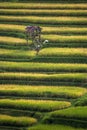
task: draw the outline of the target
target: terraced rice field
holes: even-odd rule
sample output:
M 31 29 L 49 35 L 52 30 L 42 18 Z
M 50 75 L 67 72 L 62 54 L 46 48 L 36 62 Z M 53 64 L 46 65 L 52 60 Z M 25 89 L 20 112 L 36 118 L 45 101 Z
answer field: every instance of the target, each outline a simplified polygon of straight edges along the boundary
M 75 2 L 69 3 L 70 2 L 64 3 L 48 3 L 20 3 L 2 2 L 0 5 L 0 130 L 54 130 L 87 130 L 87 3 L 73 3 Z M 49 43 L 45 44 L 37 56 L 34 49 L 32 49 L 32 43 L 30 40 L 28 45 L 26 41 L 25 28 L 27 25 L 31 25 L 40 26 L 42 29 L 42 40 L 48 39 Z

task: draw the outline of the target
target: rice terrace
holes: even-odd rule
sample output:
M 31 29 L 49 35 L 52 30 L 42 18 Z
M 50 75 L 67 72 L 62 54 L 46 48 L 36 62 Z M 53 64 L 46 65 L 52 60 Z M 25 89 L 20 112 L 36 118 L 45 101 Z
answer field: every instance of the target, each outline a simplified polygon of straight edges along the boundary
M 87 0 L 0 0 L 0 130 L 87 130 Z

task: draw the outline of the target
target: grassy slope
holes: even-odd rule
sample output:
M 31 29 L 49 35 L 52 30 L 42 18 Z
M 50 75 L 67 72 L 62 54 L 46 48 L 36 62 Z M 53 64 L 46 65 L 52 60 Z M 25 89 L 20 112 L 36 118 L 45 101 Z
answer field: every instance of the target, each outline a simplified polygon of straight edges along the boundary
M 15 100 L 9 99 L 0 99 L 0 106 L 3 110 L 0 112 L 4 113 L 11 114 L 11 110 L 14 115 L 18 114 L 11 109 L 19 110 L 19 115 L 23 114 L 26 116 L 29 116 L 25 110 L 29 110 L 40 111 L 50 111 L 65 108 L 70 106 L 72 103 L 68 102 L 61 101 L 37 100 L 23 100 L 25 94 L 29 97 L 29 94 L 33 94 L 33 96 L 41 96 L 41 95 L 50 97 L 51 96 L 57 96 L 62 95 L 66 98 L 67 95 L 69 98 L 78 97 L 84 95 L 87 90 L 86 89 L 72 86 L 73 87 L 68 87 L 70 83 L 76 83 L 77 81 L 77 86 L 81 85 L 83 87 L 87 82 L 86 74 L 83 72 L 86 72 L 86 64 L 81 63 L 86 63 L 87 52 L 86 48 L 80 48 L 82 47 L 86 47 L 87 40 L 86 36 L 87 32 L 86 23 L 87 23 L 86 12 L 87 7 L 86 4 L 52 4 L 54 3 L 48 4 L 36 4 L 30 3 L 32 4 L 16 3 L 4 3 L 0 5 L 1 10 L 0 21 L 0 29 L 3 37 L 0 37 L 1 48 L 7 48 L 5 49 L 0 49 L 0 54 L 1 58 L 0 59 L 4 61 L 7 59 L 9 61 L 14 59 L 20 61 L 19 58 L 24 60 L 32 58 L 36 58 L 37 62 L 42 61 L 48 62 L 49 57 L 51 58 L 50 61 L 51 62 L 48 66 L 48 63 L 35 63 L 35 59 L 33 63 L 27 63 L 21 62 L 23 63 L 13 62 L 0 62 L 0 70 L 1 68 L 0 79 L 1 77 L 0 83 L 5 85 L 0 85 L 0 92 L 7 95 L 22 95 L 22 99 Z M 41 25 L 43 29 L 43 38 L 49 39 L 50 42 L 54 42 L 53 46 L 54 48 L 48 48 L 40 50 L 39 57 L 35 56 L 35 52 L 24 49 L 23 48 L 26 44 L 24 39 L 24 30 L 25 26 L 11 25 L 10 24 L 11 21 L 13 25 L 16 21 L 19 24 L 30 23 L 37 25 Z M 60 113 L 68 111 L 66 115 L 68 117 L 70 113 L 71 115 L 70 119 L 73 118 L 73 114 L 74 112 L 74 117 L 78 118 L 78 116 L 82 116 L 83 123 L 85 122 L 84 118 L 86 117 L 86 112 L 87 108 L 82 107 L 74 108 L 72 113 L 72 107 L 61 111 Z M 57 129 L 75 130 L 76 128 L 65 126 L 58 125 L 54 126 L 44 125 L 38 125 L 35 127 L 28 128 L 31 130 L 50 130 Z M 60 72 L 60 71 L 69 73 L 63 74 L 52 74 L 26 73 L 22 73 L 26 71 L 33 72 L 39 72 L 39 68 L 43 72 Z M 35 81 L 39 81 L 38 84 L 39 86 L 22 86 L 23 82 L 25 83 L 31 81 L 36 85 Z M 47 80 L 48 85 L 53 82 L 57 82 L 56 86 L 40 86 L 40 85 L 41 81 L 43 85 Z M 81 64 L 65 64 L 65 59 L 65 55 L 67 58 L 67 62 L 71 62 L 72 59 L 75 58 L 73 62 L 76 63 L 80 62 Z M 68 82 L 67 86 L 58 87 L 58 81 L 64 82 L 64 85 Z M 53 62 L 61 62 L 58 57 L 62 58 L 62 61 L 64 64 L 56 64 Z M 73 119 L 74 123 L 78 125 L 80 123 Z M 19 50 L 14 50 L 16 46 L 19 46 Z M 66 46 L 66 48 L 58 48 L 58 45 L 62 47 Z M 77 48 L 68 48 L 67 45 L 70 47 L 79 47 Z M 13 73 L 19 70 L 21 73 L 19 73 Z M 19 80 L 22 84 L 22 85 L 18 85 Z M 38 9 L 36 11 L 36 15 L 34 12 L 34 9 Z M 64 27 L 58 27 L 58 24 L 62 24 L 60 25 Z M 63 43 L 66 45 L 59 45 L 59 43 Z M 9 9 L 17 9 L 19 10 L 6 10 Z M 52 44 L 46 45 L 50 47 L 53 45 Z M 50 14 L 49 9 L 53 9 Z M 5 26 L 1 22 L 6 22 Z M 11 85 L 6 85 L 7 81 Z M 21 15 L 25 14 L 26 16 L 21 17 Z M 73 75 L 69 72 L 74 72 Z M 13 85 L 15 82 L 17 86 Z M 79 126 L 84 127 L 83 124 Z M 33 16 L 27 16 L 28 14 Z M 45 17 L 42 17 L 44 13 Z M 57 59 L 59 60 L 55 60 L 55 56 Z M 2 73 L 2 72 L 6 71 L 8 72 Z M 31 8 L 33 10 L 30 12 Z M 17 16 L 19 12 L 19 17 Z M 56 15 L 53 17 L 54 13 Z M 10 69 L 10 73 L 8 73 Z M 22 48 L 20 49 L 21 45 Z M 48 26 L 49 23 L 49 28 Z M 81 98 L 78 99 L 77 101 Z M 32 115 L 34 114 L 29 114 Z M 62 121 L 64 124 L 63 120 Z

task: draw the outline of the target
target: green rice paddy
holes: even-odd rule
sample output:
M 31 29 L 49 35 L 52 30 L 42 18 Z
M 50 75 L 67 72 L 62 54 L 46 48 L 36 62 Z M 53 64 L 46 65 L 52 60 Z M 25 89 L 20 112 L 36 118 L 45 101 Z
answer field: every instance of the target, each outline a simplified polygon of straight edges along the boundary
M 41 2 L 43 3 L 38 2 L 32 3 L 33 2 L 21 3 L 4 2 L 0 3 L 0 129 L 3 130 L 40 130 L 86 130 L 87 128 L 87 3 L 83 1 L 82 3 L 77 2 L 77 0 L 75 4 L 72 0 L 72 3 L 67 1 L 66 3 L 50 2 Z M 42 29 L 42 42 L 46 39 L 49 40 L 49 43 L 43 45 L 38 55 L 37 56 L 33 46 L 30 40 L 28 45 L 26 39 L 25 30 L 26 26 L 40 26 Z

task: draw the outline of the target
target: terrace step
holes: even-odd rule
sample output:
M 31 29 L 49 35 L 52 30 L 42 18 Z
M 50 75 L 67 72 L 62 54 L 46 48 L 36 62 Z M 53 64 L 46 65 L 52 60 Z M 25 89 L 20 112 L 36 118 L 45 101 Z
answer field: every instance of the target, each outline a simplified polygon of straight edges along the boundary
M 71 74 L 73 73 L 61 74 L 48 74 L 32 73 L 0 73 L 0 84 L 16 84 L 31 85 L 54 85 L 52 86 L 57 85 L 58 87 L 58 85 L 62 86 L 60 85 L 65 86 L 63 85 L 68 86 L 70 85 L 71 87 L 72 85 L 75 86 L 73 85 L 78 86 L 86 86 L 87 84 L 87 74 L 83 73 L 75 73 Z
M 33 51 L 29 50 L 14 50 L 4 49 L 0 49 L 0 60 L 3 61 L 19 61 L 24 62 L 22 61 L 28 62 L 26 61 L 30 62 L 28 61 L 33 62 L 47 62 L 64 63 L 64 62 L 67 63 L 87 63 L 87 49 L 85 48 L 45 48 L 47 49 L 42 49 L 39 54 L 38 56 L 37 56 L 35 51 L 31 50 Z
M 0 61 L 0 72 L 28 72 L 43 73 L 53 74 L 56 73 L 68 73 L 66 72 L 70 73 L 73 72 L 71 73 L 75 72 L 86 73 L 87 71 L 87 65 L 85 64 L 74 64 L 76 63 L 71 64 L 67 63 L 68 64 L 64 63 L 56 63 L 58 64 L 54 63 L 47 63 L 31 62 L 14 62 Z
M 52 111 L 66 108 L 72 105 L 71 104 L 71 103 L 67 101 L 54 101 L 50 100 L 52 101 L 46 100 L 37 100 L 37 103 L 36 100 L 31 100 L 17 99 L 18 100 L 14 99 L 16 100 L 8 99 L 0 99 L 0 108 L 6 109 L 10 108 L 8 109 L 12 108 L 11 109 L 19 110 L 23 110 L 27 111 L 25 110 L 29 111 L 42 112 L 48 112 Z
M 33 99 L 31 98 L 36 99 L 51 99 L 55 100 L 56 98 L 56 100 L 61 99 L 59 100 L 64 99 L 62 100 L 69 99 L 73 99 L 78 98 L 85 94 L 87 91 L 85 88 L 78 87 L 74 86 L 76 87 L 67 86 L 63 87 L 65 86 L 31 86 L 15 85 L 0 85 L 0 98 L 6 98 L 4 97 L 14 98 L 18 98 Z
M 87 7 L 85 3 L 34 3 L 36 4 L 30 3 L 15 3 L 5 2 L 1 4 L 0 3 L 0 8 L 9 9 L 38 9 L 36 8 L 41 9 L 79 9 L 77 10 L 82 9 L 84 10 L 87 9 Z
M 0 15 L 0 21 L 1 23 L 5 22 L 9 22 L 7 23 L 11 22 L 15 23 L 13 22 L 25 23 L 29 23 L 38 24 L 38 23 L 43 25 L 43 23 L 46 24 L 55 25 L 59 25 L 57 24 L 62 25 L 80 25 L 78 26 L 83 25 L 85 25 L 86 27 L 87 23 L 87 18 L 81 17 L 80 18 L 74 17 L 41 17 L 33 16 L 29 17 L 25 16 L 20 17 L 18 16 L 6 16 Z
M 44 10 L 40 9 L 42 10 L 38 9 L 34 10 L 30 9 L 32 10 L 28 9 L 29 10 L 25 9 L 27 10 L 21 9 L 0 9 L 0 15 L 6 15 L 21 16 L 34 16 L 32 15 L 37 16 L 51 16 L 49 17 L 56 16 L 71 16 L 82 17 L 80 16 L 85 17 L 87 16 L 87 10 L 75 10 L 71 9 L 73 10 L 68 9 L 70 10 L 64 10 L 66 9 L 63 10 L 59 9 L 61 10 L 57 9 L 55 10 L 51 10 L 51 13 L 49 9 L 48 10 L 46 9 Z
M 18 127 L 22 127 L 25 128 L 37 123 L 37 120 L 35 118 L 27 117 L 15 117 L 7 115 L 2 114 L 4 115 L 0 114 L 0 126 L 10 126 L 14 128 Z
M 42 28 L 42 34 L 55 34 L 70 35 L 84 35 L 82 34 L 86 35 L 87 33 L 87 27 L 83 28 L 85 27 L 77 27 L 79 26 L 75 27 L 67 27 L 69 26 L 65 27 L 66 26 L 61 27 L 57 26 L 59 27 L 55 26 L 57 27 L 53 26 L 48 25 L 50 26 L 48 26 L 44 25 L 46 26 L 41 26 Z M 22 25 L 18 25 L 12 24 L 6 23 L 8 24 L 0 24 L 0 31 L 5 32 L 9 32 L 7 33 L 11 32 L 18 33 L 23 33 L 24 35 L 25 29 L 26 26 Z M 4 25 L 4 29 L 3 27 Z
M 73 107 L 63 110 L 55 111 L 49 114 L 48 113 L 48 117 L 46 117 L 42 120 L 46 123 L 47 123 L 51 124 L 49 123 L 53 124 L 51 123 L 55 124 L 59 123 L 60 124 L 65 124 L 70 125 L 76 127 L 78 127 L 87 128 L 87 115 L 86 117 L 87 113 L 86 115 L 87 111 L 87 107 L 83 107 L 85 106 L 81 107 Z

